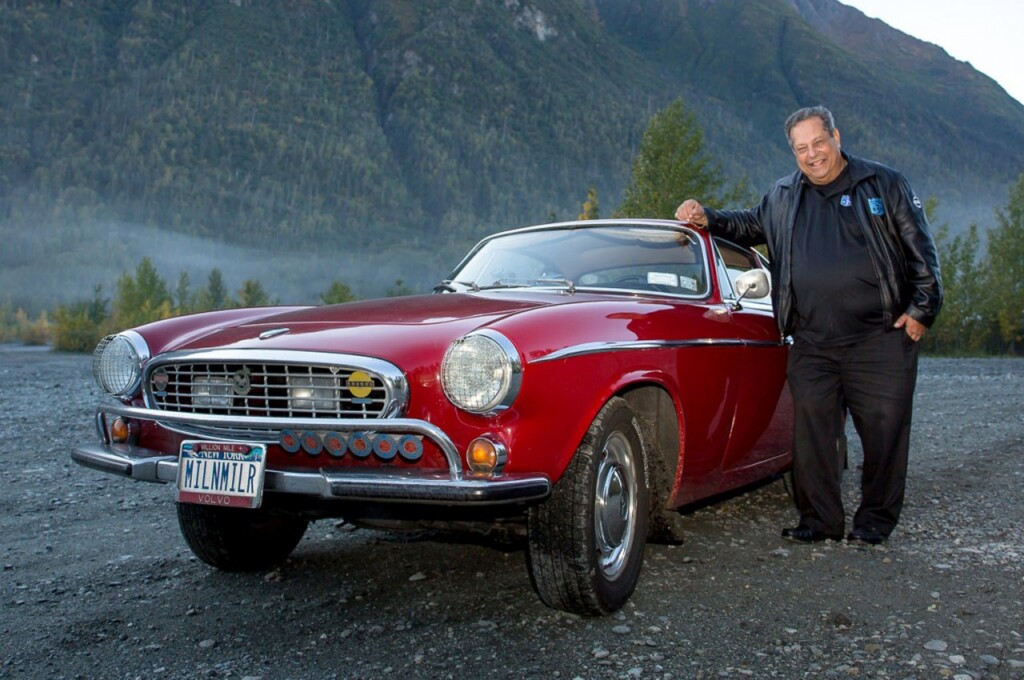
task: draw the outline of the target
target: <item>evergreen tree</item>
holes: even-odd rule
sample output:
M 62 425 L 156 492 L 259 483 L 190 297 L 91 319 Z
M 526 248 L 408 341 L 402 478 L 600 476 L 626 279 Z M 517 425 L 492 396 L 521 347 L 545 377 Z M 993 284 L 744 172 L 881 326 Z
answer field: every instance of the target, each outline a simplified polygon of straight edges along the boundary
M 356 297 L 349 286 L 335 279 L 326 292 L 320 294 L 321 301 L 326 305 L 342 303 L 356 300 Z
M 984 304 L 985 287 L 983 279 L 983 265 L 979 260 L 978 226 L 971 224 L 967 232 L 950 239 L 947 225 L 940 226 L 936 234 L 936 244 L 940 263 L 944 294 L 944 300 L 941 313 L 925 338 L 926 348 L 931 352 L 946 354 L 976 353 L 985 349 L 989 325 L 981 314 Z
M 190 313 L 193 309 L 193 296 L 190 290 L 190 278 L 187 271 L 182 270 L 179 277 L 175 292 L 176 305 L 175 312 L 180 315 Z
M 238 304 L 242 307 L 249 307 L 266 306 L 270 304 L 269 297 L 263 288 L 261 283 L 254 279 L 249 279 L 244 281 L 242 287 L 238 293 Z
M 687 198 L 695 198 L 710 207 L 722 207 L 739 202 L 746 198 L 745 191 L 740 184 L 726 191 L 723 170 L 705 154 L 703 133 L 693 113 L 685 109 L 682 99 L 676 99 L 665 109 L 652 116 L 644 133 L 638 153 L 634 160 L 631 180 L 626 189 L 624 200 L 616 212 L 617 216 L 673 219 L 676 207 Z
M 15 313 L 13 307 L 8 300 L 0 304 L 0 342 L 7 342 L 11 341 L 16 337 L 15 328 Z
M 393 287 L 389 287 L 386 291 L 386 297 L 397 297 L 411 295 L 416 292 L 409 287 L 408 287 L 402 279 L 396 279 L 394 283 Z
M 102 296 L 102 286 L 98 285 L 94 289 L 94 298 L 90 301 L 80 301 L 67 305 L 60 305 L 55 312 L 55 322 L 53 330 L 53 345 L 56 350 L 65 351 L 86 352 L 91 351 L 106 333 L 106 326 L 108 322 L 107 307 L 109 300 Z
M 198 311 L 206 311 L 222 309 L 229 307 L 231 303 L 223 277 L 222 272 L 217 268 L 215 268 L 209 273 L 207 285 L 198 293 L 196 306 Z
M 1009 201 L 1005 209 L 997 210 L 997 228 L 989 232 L 988 243 L 988 272 L 991 280 L 985 285 L 989 295 L 988 314 L 997 324 L 1004 351 L 1019 353 L 1024 349 L 1024 175 L 1022 173 L 1010 191 Z
M 113 324 L 118 329 L 134 327 L 154 320 L 171 316 L 173 311 L 171 297 L 165 281 L 158 274 L 152 262 L 148 257 L 144 257 L 137 267 L 134 276 L 127 272 L 123 272 L 117 283 L 113 309 Z
M 579 220 L 594 220 L 599 219 L 599 204 L 597 190 L 593 187 L 588 190 L 587 198 L 583 204 L 582 213 L 576 218 Z

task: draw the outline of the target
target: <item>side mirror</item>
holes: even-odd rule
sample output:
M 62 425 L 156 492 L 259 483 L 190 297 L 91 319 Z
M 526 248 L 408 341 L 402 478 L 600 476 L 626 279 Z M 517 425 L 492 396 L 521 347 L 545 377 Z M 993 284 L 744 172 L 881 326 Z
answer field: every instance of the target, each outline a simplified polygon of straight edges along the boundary
M 770 293 L 770 282 L 766 271 L 761 269 L 751 269 L 738 276 L 733 284 L 738 297 L 736 304 L 738 306 L 740 301 L 746 298 L 753 299 L 759 299 L 767 297 Z

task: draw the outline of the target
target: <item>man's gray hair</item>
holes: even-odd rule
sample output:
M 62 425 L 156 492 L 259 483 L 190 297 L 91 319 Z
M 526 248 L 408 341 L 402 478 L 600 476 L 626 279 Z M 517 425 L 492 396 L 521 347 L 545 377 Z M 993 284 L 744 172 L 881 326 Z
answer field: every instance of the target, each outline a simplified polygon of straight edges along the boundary
M 812 118 L 818 118 L 822 121 L 825 131 L 830 137 L 834 136 L 835 126 L 833 115 L 826 107 L 820 106 L 807 107 L 802 108 L 792 113 L 785 121 L 785 129 L 787 140 L 792 147 L 792 143 L 790 134 L 793 127 L 799 123 Z

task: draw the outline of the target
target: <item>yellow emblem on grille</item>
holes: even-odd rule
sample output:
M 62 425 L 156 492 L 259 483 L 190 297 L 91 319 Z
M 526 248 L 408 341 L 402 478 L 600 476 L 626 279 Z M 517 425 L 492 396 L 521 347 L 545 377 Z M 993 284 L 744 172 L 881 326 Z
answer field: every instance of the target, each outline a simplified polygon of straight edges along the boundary
M 369 396 L 374 386 L 373 380 L 367 373 L 360 371 L 353 371 L 346 381 L 346 387 L 355 398 L 365 398 Z

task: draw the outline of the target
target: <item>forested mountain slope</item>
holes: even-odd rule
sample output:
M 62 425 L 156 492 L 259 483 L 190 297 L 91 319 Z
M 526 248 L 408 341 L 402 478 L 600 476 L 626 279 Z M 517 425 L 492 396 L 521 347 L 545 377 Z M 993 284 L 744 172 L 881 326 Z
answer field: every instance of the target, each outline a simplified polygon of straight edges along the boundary
M 287 0 L 114 0 L 74 2 L 5 2 L 0 9 L 0 225 L 5 246 L 0 262 L 8 273 L 38 261 L 59 261 L 70 272 L 78 260 L 111 270 L 132 257 L 119 236 L 106 245 L 121 258 L 107 261 L 96 241 L 106 233 L 174 232 L 210 243 L 335 255 L 339 263 L 359 252 L 361 261 L 401 248 L 438 257 L 395 264 L 408 281 L 426 280 L 475 239 L 498 228 L 576 216 L 590 186 L 597 189 L 605 215 L 621 200 L 640 137 L 651 114 L 679 95 L 695 113 L 706 135 L 708 150 L 733 180 L 746 179 L 753 194 L 793 167 L 780 125 L 787 113 L 802 105 L 823 103 L 834 109 L 846 149 L 903 168 L 923 196 L 939 196 L 941 214 L 951 221 L 988 221 L 1024 165 L 1024 108 L 991 80 L 945 54 L 833 0 Z M 360 270 L 362 294 L 378 291 L 395 273 Z M 8 296 L 17 285 L 4 279 Z

